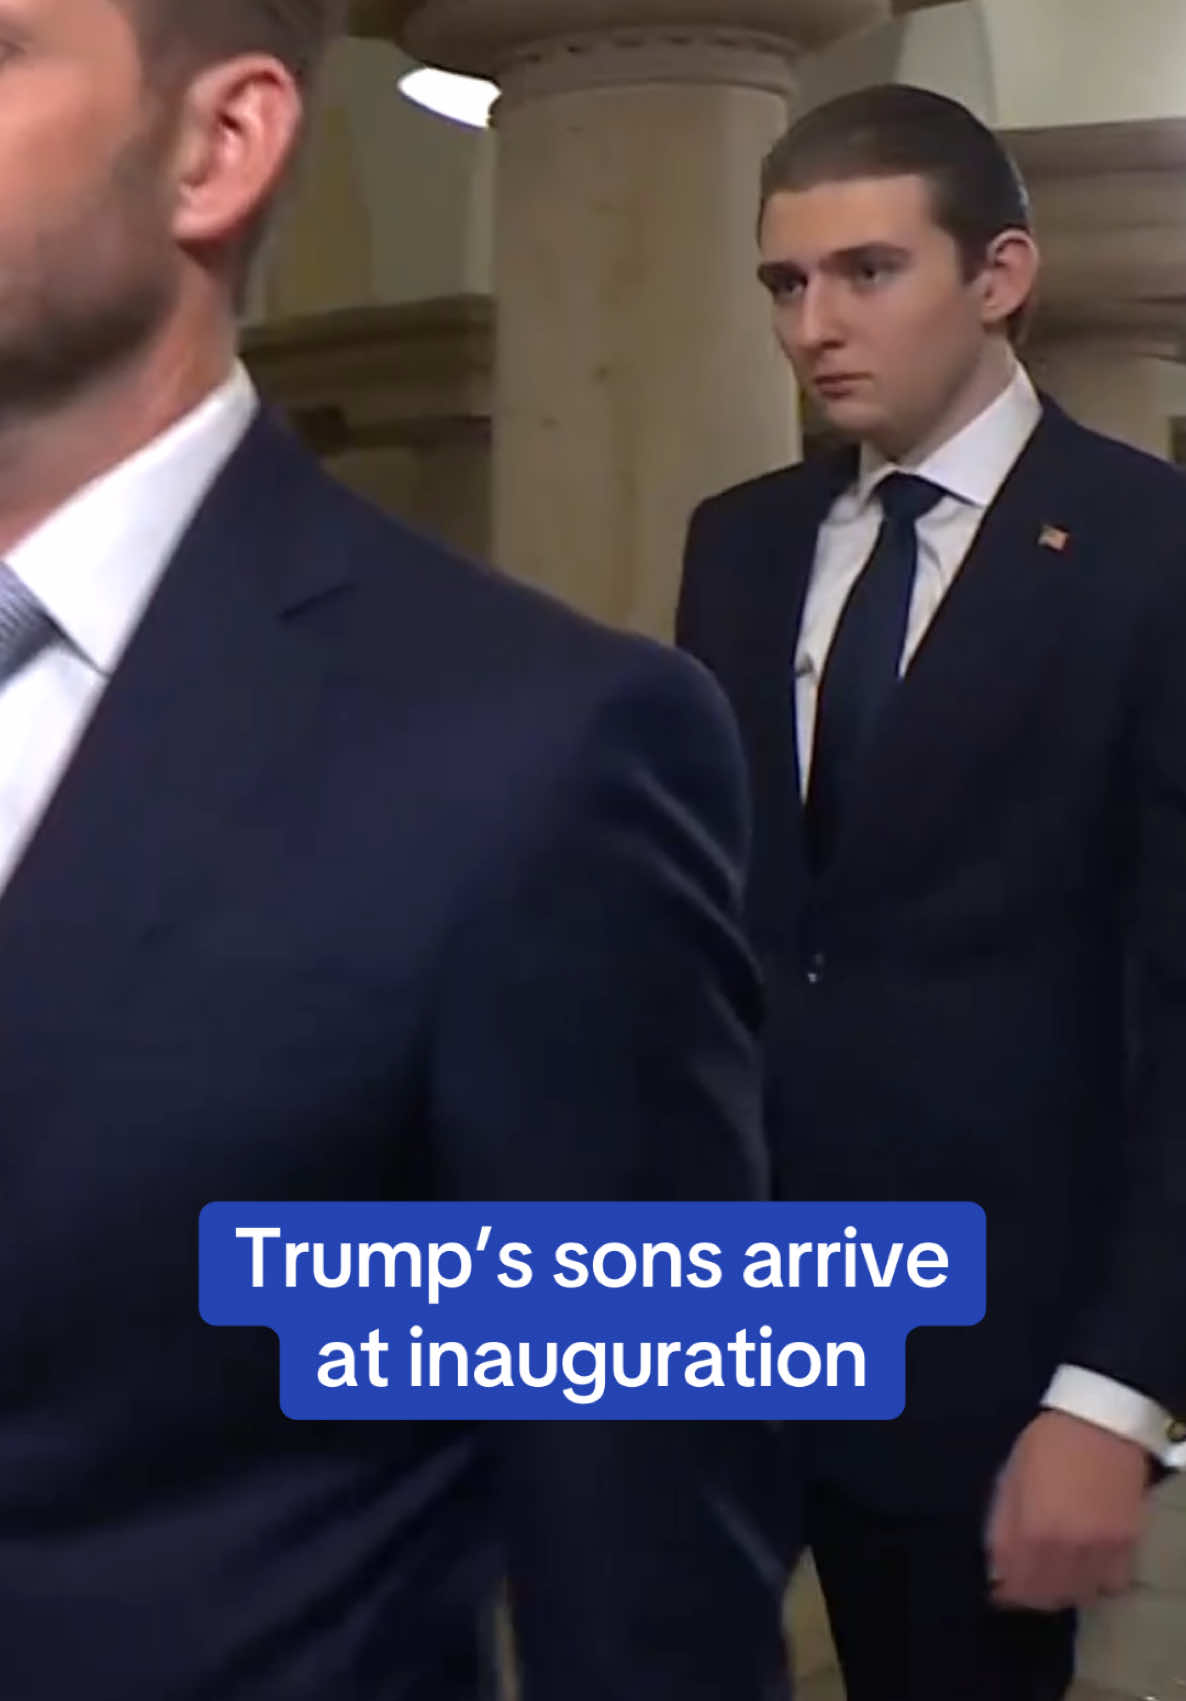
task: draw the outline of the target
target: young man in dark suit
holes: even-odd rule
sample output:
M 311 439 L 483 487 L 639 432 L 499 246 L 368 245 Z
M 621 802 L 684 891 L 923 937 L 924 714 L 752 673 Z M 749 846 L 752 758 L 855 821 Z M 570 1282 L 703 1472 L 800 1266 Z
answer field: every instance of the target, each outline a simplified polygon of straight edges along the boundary
M 4 1142 L 0 1228 L 0 1692 L 10 1701 L 466 1701 L 489 1693 L 478 1623 L 502 1574 L 509 1576 L 525 1701 L 758 1700 L 781 1692 L 777 1597 L 750 1569 L 741 1494 L 755 1439 L 717 1426 L 297 1423 L 280 1416 L 271 1334 L 206 1328 L 197 1311 L 197 1215 L 208 1200 L 744 1198 L 762 1191 L 756 979 L 740 926 L 745 776 L 731 716 L 701 669 L 646 643 L 610 634 L 410 534 L 336 487 L 258 402 L 235 353 L 235 304 L 252 244 L 302 128 L 306 87 L 332 31 L 331 0 L 5 0 L 0 16 L 0 1120 Z
M 759 266 L 782 347 L 823 419 L 851 446 L 706 500 L 690 523 L 678 639 L 711 667 L 732 698 L 748 751 L 757 814 L 748 913 L 769 985 L 768 1118 L 778 1189 L 789 1197 L 977 1200 L 988 1213 L 989 1303 L 979 1327 L 918 1333 L 908 1344 L 906 1414 L 885 1425 L 826 1425 L 791 1436 L 807 1475 L 807 1524 L 852 1701 L 1054 1701 L 1071 1681 L 1075 1608 L 1126 1586 L 1151 1474 L 1183 1461 L 1186 1343 L 1186 486 L 1171 467 L 1081 428 L 1036 392 L 1014 349 L 1039 268 L 1024 186 L 998 140 L 962 107 L 927 91 L 882 86 L 809 112 L 768 156 L 763 183 Z

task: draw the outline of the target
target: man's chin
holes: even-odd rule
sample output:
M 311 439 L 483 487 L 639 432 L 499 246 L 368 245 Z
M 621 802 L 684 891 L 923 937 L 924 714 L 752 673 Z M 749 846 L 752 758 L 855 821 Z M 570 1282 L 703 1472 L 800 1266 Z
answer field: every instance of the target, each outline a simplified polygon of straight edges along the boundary
M 815 399 L 816 409 L 824 424 L 829 430 L 845 437 L 860 438 L 875 436 L 884 424 L 882 413 L 868 398 L 854 395 L 826 397 L 817 395 Z

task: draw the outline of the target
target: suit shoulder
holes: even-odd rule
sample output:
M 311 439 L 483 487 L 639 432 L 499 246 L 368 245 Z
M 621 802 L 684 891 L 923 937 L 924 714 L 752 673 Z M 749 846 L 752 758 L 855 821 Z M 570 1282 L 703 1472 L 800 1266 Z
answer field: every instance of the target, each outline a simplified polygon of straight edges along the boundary
M 772 471 L 735 484 L 708 496 L 699 503 L 693 515 L 693 521 L 727 523 L 775 511 L 808 487 L 812 469 L 806 462 Z
M 1062 424 L 1067 446 L 1074 458 L 1077 472 L 1084 474 L 1084 491 L 1096 499 L 1110 501 L 1121 495 L 1186 515 L 1186 477 L 1177 465 L 1150 452 L 1095 430 L 1063 416 Z
M 389 675 L 392 638 L 409 677 L 420 677 L 429 668 L 468 698 L 481 694 L 509 707 L 543 693 L 553 698 L 551 712 L 559 728 L 616 704 L 630 706 L 654 725 L 731 724 L 731 714 L 714 680 L 698 662 L 653 639 L 613 628 L 539 590 L 428 536 L 327 478 L 327 500 L 337 512 L 337 530 L 349 536 L 350 570 L 359 592 L 355 637 L 384 651 Z

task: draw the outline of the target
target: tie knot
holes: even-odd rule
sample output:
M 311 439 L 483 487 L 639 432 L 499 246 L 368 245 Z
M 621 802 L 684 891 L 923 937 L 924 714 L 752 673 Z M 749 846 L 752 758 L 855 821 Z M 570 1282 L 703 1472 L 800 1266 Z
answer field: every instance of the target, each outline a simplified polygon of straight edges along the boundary
M 891 520 L 909 522 L 912 526 L 947 494 L 942 488 L 916 475 L 895 472 L 888 475 L 875 489 L 886 517 Z
M 0 562 L 0 685 L 20 670 L 47 642 L 53 631 L 53 622 L 38 600 L 6 563 Z

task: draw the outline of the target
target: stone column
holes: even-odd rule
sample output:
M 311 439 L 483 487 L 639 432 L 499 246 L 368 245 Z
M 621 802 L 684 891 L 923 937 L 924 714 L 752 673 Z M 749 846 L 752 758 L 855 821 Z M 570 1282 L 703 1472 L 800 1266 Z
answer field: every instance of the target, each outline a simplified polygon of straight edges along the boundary
M 661 637 L 669 635 L 687 516 L 701 496 L 797 458 L 799 441 L 795 387 L 771 336 L 767 307 L 755 279 L 757 179 L 761 157 L 787 123 L 797 54 L 889 13 L 885 0 L 484 0 L 396 0 L 390 21 L 404 48 L 426 61 L 498 81 L 495 259 L 497 318 L 493 485 L 495 557 L 509 571 L 610 622 Z
M 765 44 L 719 45 L 704 34 L 672 48 L 646 40 L 588 45 L 572 64 L 565 48 L 509 77 L 498 118 L 500 154 L 496 221 L 497 349 L 495 400 L 495 537 L 502 563 L 605 619 L 654 634 L 666 633 L 674 606 L 683 531 L 693 503 L 715 488 L 795 459 L 799 449 L 794 386 L 773 344 L 754 272 L 756 177 L 762 154 L 785 125 L 790 82 L 785 56 Z

